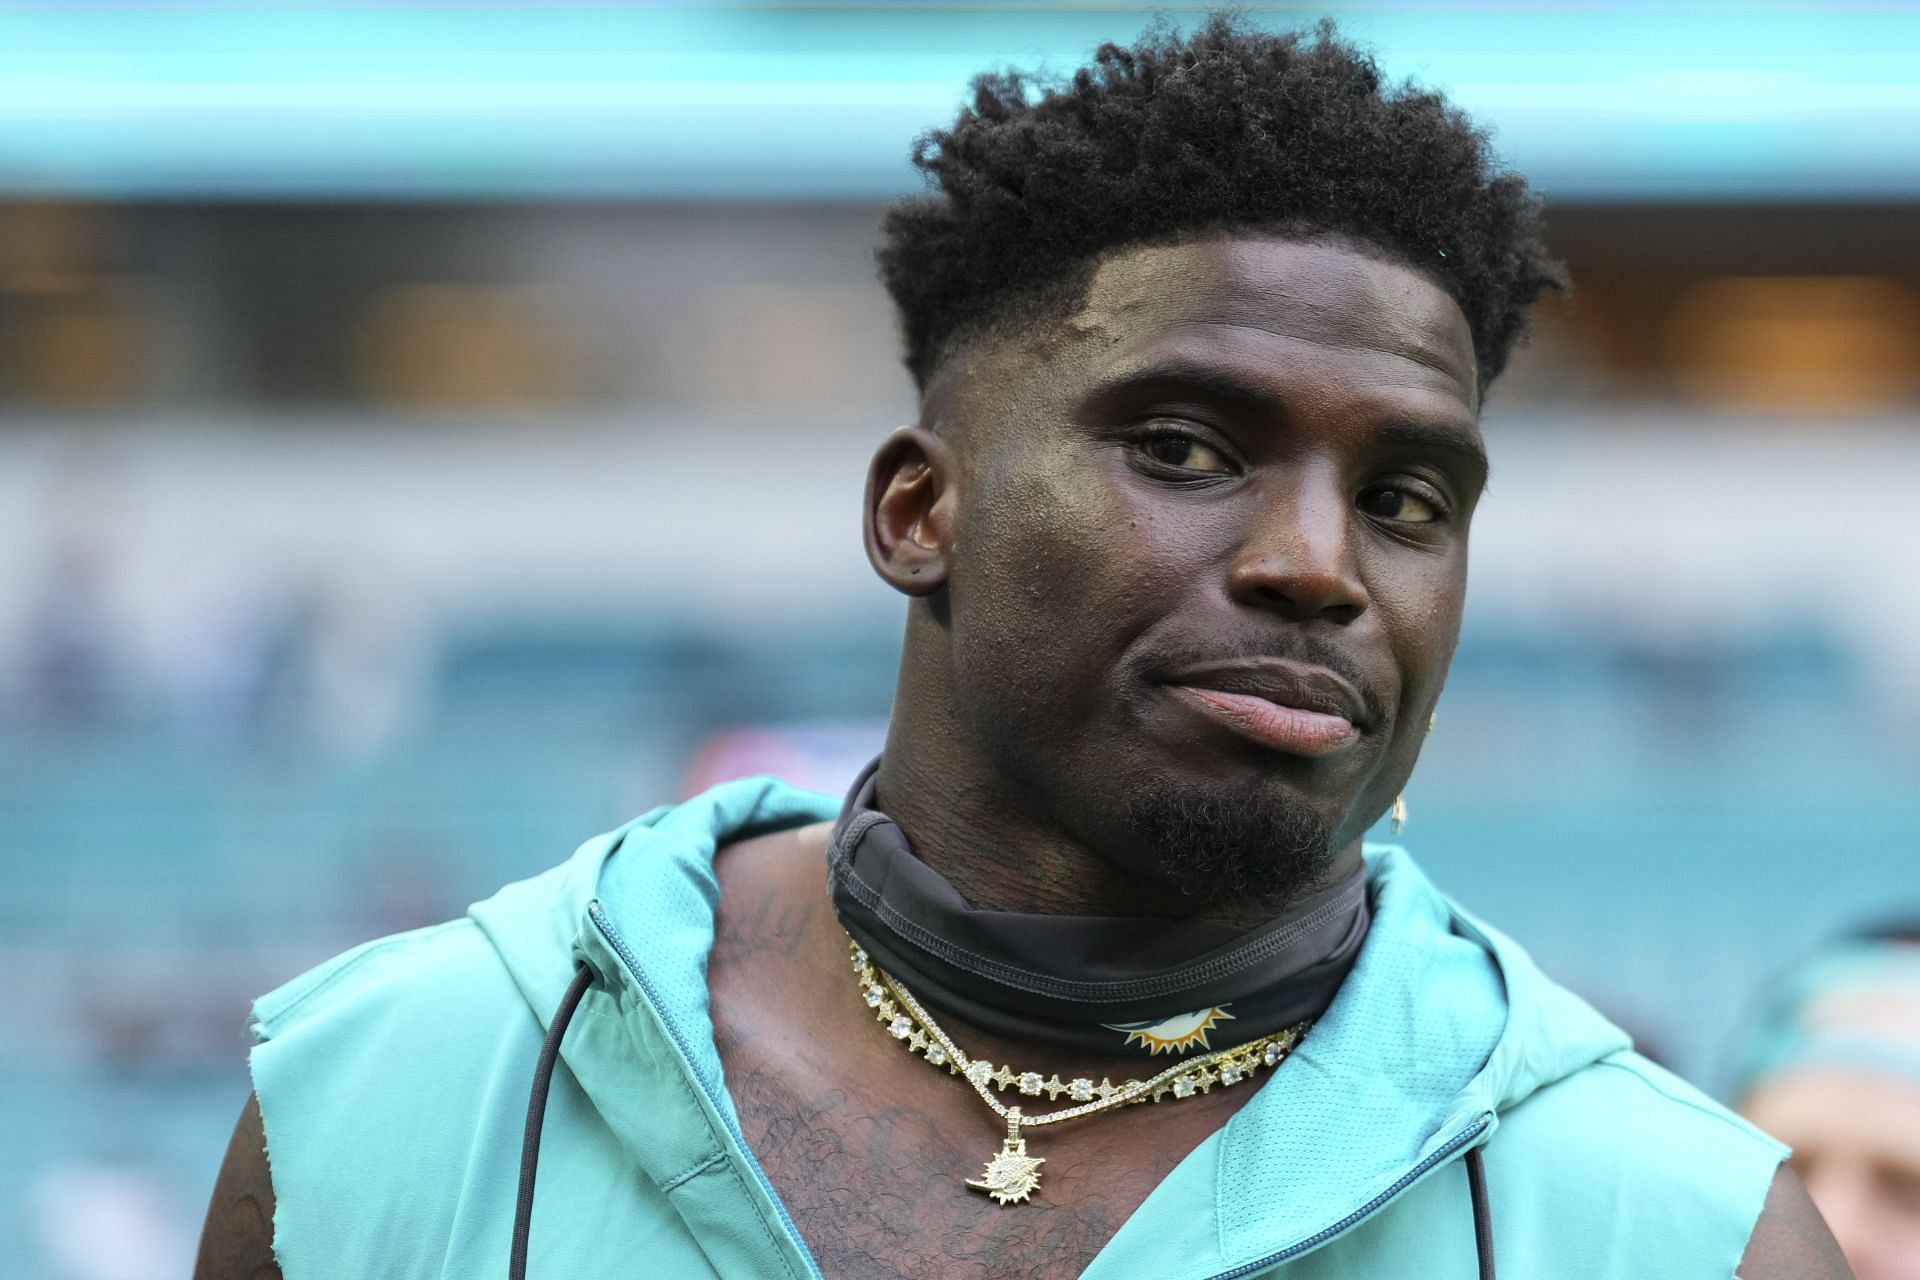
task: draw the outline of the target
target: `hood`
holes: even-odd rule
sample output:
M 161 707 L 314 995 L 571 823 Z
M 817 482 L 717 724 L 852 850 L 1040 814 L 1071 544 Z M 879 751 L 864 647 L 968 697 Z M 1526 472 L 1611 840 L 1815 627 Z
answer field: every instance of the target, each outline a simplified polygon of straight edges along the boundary
M 1170 1245 L 1195 1263 L 1194 1275 L 1229 1274 L 1252 1258 L 1268 1265 L 1331 1239 L 1467 1148 L 1490 1140 L 1504 1112 L 1539 1090 L 1629 1046 L 1629 1039 L 1577 998 L 1545 978 L 1516 944 L 1450 903 L 1399 846 L 1368 846 L 1365 861 L 1375 921 L 1357 960 L 1334 1002 L 1292 1056 L 1224 1128 L 1198 1147 L 1123 1227 L 1086 1276 L 1126 1275 L 1135 1235 L 1152 1230 L 1151 1255 L 1165 1260 Z M 743 1147 L 712 1039 L 705 978 L 717 889 L 711 863 L 717 846 L 756 834 L 832 818 L 839 802 L 761 777 L 725 784 L 677 806 L 661 808 L 583 846 L 572 859 L 542 876 L 510 887 L 471 910 L 535 1015 L 546 1026 L 580 958 L 592 965 L 620 1017 L 578 1019 L 561 1056 L 611 1127 L 651 1175 L 665 1179 L 723 1132 Z M 701 1121 L 678 1141 L 664 1121 L 662 1099 L 694 1093 Z M 755 1161 L 748 1189 L 770 1214 L 786 1218 Z M 1190 1200 L 1193 1212 L 1146 1212 L 1162 1200 Z M 654 1067 L 674 1083 L 652 1091 L 637 1085 Z
M 557 1007 L 578 961 L 586 959 L 615 994 L 636 988 L 646 996 L 662 1029 L 684 1046 L 688 1066 L 705 1087 L 720 1087 L 720 1063 L 712 1042 L 706 986 L 706 964 L 718 894 L 712 859 L 720 845 L 781 829 L 829 820 L 838 813 L 838 801 L 765 776 L 724 783 L 678 805 L 662 806 L 582 845 L 568 861 L 536 878 L 511 885 L 469 909 L 543 1027 Z
M 1516 944 L 1452 904 L 1399 846 L 1369 845 L 1365 852 L 1374 919 L 1367 940 L 1334 1002 L 1263 1090 L 1218 1133 L 1211 1183 L 1184 1213 L 1159 1215 L 1159 1221 L 1195 1223 L 1182 1248 L 1200 1260 L 1191 1275 L 1235 1275 L 1273 1265 L 1331 1241 L 1470 1148 L 1493 1140 L 1503 1113 L 1543 1088 L 1630 1046 L 1629 1038 L 1576 997 L 1545 978 Z M 1090 1268 L 1086 1280 L 1127 1275 L 1124 1265 Z M 1126 1257 L 1127 1249 L 1110 1249 L 1100 1262 Z M 1128 1222 L 1115 1241 L 1130 1246 Z

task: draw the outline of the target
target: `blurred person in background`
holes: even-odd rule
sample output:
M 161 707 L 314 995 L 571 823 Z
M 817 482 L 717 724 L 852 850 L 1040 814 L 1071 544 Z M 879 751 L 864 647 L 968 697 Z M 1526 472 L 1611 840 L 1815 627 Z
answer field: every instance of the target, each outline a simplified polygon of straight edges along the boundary
M 1827 947 L 1789 973 L 1769 996 L 1749 1041 L 1735 1081 L 1739 1108 L 1754 1123 L 1793 1148 L 1793 1164 L 1860 1280 L 1920 1280 L 1920 922 L 1858 934 Z
M 1044 92 L 1018 75 L 981 77 L 970 108 L 916 151 L 939 190 L 890 211 L 879 256 L 922 396 L 920 421 L 888 436 L 870 464 L 864 536 L 876 572 L 911 600 L 895 710 L 884 749 L 843 805 L 764 778 L 725 784 L 586 844 L 567 865 L 506 889 L 459 921 L 367 944 L 260 998 L 248 1100 L 213 1197 L 198 1270 L 202 1277 L 595 1273 L 638 1265 L 668 1276 L 1343 1276 L 1800 1277 L 1848 1274 L 1777 1145 L 1633 1051 L 1626 1036 L 1538 972 L 1517 945 L 1453 907 L 1400 848 L 1361 844 L 1413 771 L 1459 634 L 1470 518 L 1488 474 L 1478 410 L 1541 293 L 1559 285 L 1534 198 L 1436 94 L 1394 87 L 1334 32 L 1268 35 L 1218 18 L 1187 38 L 1158 31 Z

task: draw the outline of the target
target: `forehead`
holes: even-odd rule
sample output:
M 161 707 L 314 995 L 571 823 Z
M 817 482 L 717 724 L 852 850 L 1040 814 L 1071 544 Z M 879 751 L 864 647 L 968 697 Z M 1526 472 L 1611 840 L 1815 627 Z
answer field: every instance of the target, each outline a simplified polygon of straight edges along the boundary
M 1404 407 L 1471 418 L 1478 410 L 1477 373 L 1471 331 L 1458 304 L 1436 283 L 1415 269 L 1337 241 L 1225 235 L 1171 245 L 1129 248 L 1097 266 L 1082 304 L 1061 326 L 1034 337 L 1028 350 L 1060 376 L 1077 368 L 1098 378 L 1168 359 L 1230 366 L 1285 393 L 1302 389 L 1287 383 L 1337 378 L 1352 388 L 1417 402 Z

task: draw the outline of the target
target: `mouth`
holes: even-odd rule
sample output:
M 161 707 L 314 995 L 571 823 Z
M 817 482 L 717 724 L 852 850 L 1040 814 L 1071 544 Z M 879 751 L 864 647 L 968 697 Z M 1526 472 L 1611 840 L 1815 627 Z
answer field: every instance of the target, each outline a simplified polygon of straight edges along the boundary
M 1308 757 L 1330 756 L 1356 744 L 1367 721 L 1364 701 L 1346 681 L 1322 669 L 1275 661 L 1239 661 L 1184 671 L 1168 682 L 1175 696 L 1190 709 L 1236 735 L 1273 750 Z

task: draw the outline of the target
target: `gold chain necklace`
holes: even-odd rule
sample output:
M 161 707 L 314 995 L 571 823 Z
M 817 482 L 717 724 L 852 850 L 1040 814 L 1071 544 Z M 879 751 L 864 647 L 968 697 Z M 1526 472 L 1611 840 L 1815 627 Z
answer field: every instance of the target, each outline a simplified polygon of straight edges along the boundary
M 963 1077 L 985 1103 L 1007 1123 L 1007 1136 L 1000 1151 L 985 1163 L 983 1178 L 966 1180 L 966 1185 L 989 1195 L 1002 1205 L 1025 1202 L 1038 1190 L 1042 1157 L 1028 1156 L 1023 1131 L 1173 1096 L 1179 1099 L 1209 1092 L 1214 1085 L 1229 1087 L 1250 1078 L 1260 1067 L 1275 1068 L 1290 1054 L 1312 1023 L 1303 1022 L 1278 1033 L 1172 1066 L 1146 1079 L 1128 1079 L 1117 1086 L 1104 1076 L 1097 1084 L 1085 1077 L 1062 1082 L 1056 1073 L 1048 1078 L 970 1057 L 960 1049 L 912 994 L 872 962 L 864 949 L 850 939 L 852 964 L 865 1001 L 892 1037 L 933 1065 Z M 1064 1093 L 1075 1105 L 1036 1116 L 1025 1116 L 1021 1107 L 1003 1105 L 989 1090 L 1014 1088 L 1028 1098 L 1045 1094 L 1051 1103 Z

